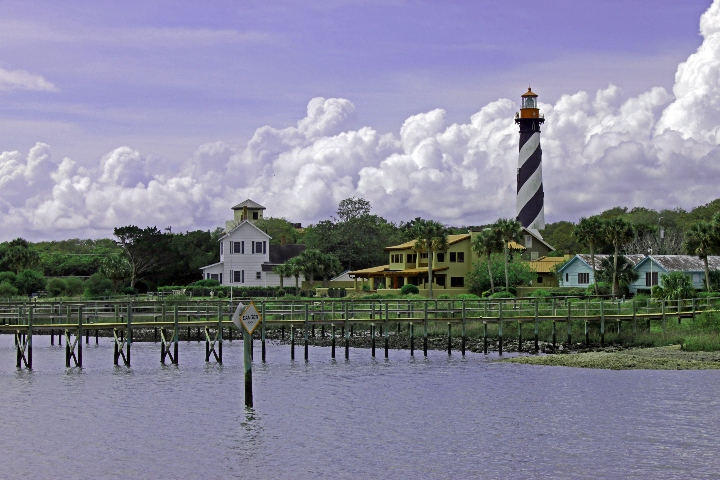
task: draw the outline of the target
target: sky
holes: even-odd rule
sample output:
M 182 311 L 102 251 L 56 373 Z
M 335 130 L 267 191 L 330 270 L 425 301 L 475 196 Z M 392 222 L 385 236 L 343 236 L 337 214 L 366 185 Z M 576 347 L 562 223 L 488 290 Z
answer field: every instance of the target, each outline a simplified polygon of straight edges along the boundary
M 720 196 L 720 0 L 659 0 L 655 2 L 551 0 L 541 2 L 357 0 L 295 1 L 46 1 L 30 2 L 5 0 L 0 5 L 0 242 L 21 236 L 29 240 L 111 237 L 113 228 L 126 225 L 169 227 L 174 231 L 216 228 L 232 217 L 231 207 L 249 197 L 267 207 L 266 215 L 307 224 L 332 217 L 340 200 L 354 196 L 369 199 L 376 214 L 397 222 L 421 216 L 453 225 L 478 225 L 514 215 L 519 131 L 513 121 L 522 94 L 532 85 L 546 119 L 541 135 L 546 221 L 576 220 L 612 207 L 693 208 Z

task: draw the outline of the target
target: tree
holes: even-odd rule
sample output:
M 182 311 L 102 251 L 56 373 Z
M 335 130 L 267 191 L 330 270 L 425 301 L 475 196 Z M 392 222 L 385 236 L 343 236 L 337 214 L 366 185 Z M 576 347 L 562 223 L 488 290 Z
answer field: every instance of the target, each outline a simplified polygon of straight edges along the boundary
M 478 233 L 473 239 L 472 244 L 473 251 L 480 257 L 485 256 L 488 270 L 488 276 L 490 284 L 490 290 L 493 294 L 495 290 L 492 271 L 491 273 L 491 258 L 492 254 L 503 252 L 503 243 L 496 231 L 489 228 L 487 228 Z
M 486 259 L 478 261 L 473 270 L 468 273 L 466 277 L 468 289 L 471 293 L 480 295 L 487 291 L 491 288 L 491 282 L 494 278 L 498 283 L 503 280 L 505 267 L 502 257 L 498 255 L 493 255 L 488 262 Z M 508 264 L 509 280 L 510 287 L 522 286 L 526 286 L 537 276 L 536 272 L 532 270 L 526 262 L 516 261 Z
M 656 286 L 653 289 L 653 295 L 667 300 L 671 300 L 675 299 L 679 300 L 692 297 L 695 292 L 691 277 L 683 272 L 676 271 L 662 274 L 661 273 L 662 287 Z
M 56 297 L 61 295 L 66 289 L 66 284 L 64 280 L 60 278 L 53 278 L 47 281 L 46 288 L 50 296 Z
M 8 243 L 5 249 L 3 262 L 13 269 L 17 274 L 22 270 L 36 268 L 40 266 L 40 256 L 37 251 L 35 251 L 27 241 L 21 238 L 16 238 Z
M 112 294 L 113 285 L 112 281 L 104 276 L 100 273 L 92 274 L 85 283 L 85 288 L 84 295 L 91 298 L 95 297 L 108 296 Z
M 84 290 L 84 282 L 80 278 L 76 277 L 69 277 L 65 279 L 65 284 L 66 286 L 65 291 L 67 296 L 76 296 L 81 294 Z
M 322 277 L 323 283 L 323 287 L 327 288 L 329 284 L 329 278 L 335 276 L 339 274 L 344 270 L 339 260 L 335 255 L 329 254 L 323 254 L 322 260 L 319 266 L 318 274 Z
M 595 259 L 595 253 L 598 246 L 603 243 L 605 237 L 604 230 L 605 222 L 598 217 L 592 217 L 588 218 L 582 217 L 573 231 L 573 235 L 580 243 L 589 247 L 593 272 L 594 282 L 595 294 L 599 295 L 597 282 L 597 269 Z
M 279 275 L 280 279 L 280 288 L 284 288 L 284 278 L 288 278 L 293 276 L 293 269 L 291 264 L 289 262 L 273 267 L 274 272 Z
M 112 281 L 114 286 L 113 291 L 117 293 L 119 283 L 129 277 L 132 268 L 126 258 L 119 255 L 111 255 L 103 259 L 99 270 L 104 276 Z
M 634 270 L 634 265 L 625 257 L 621 255 L 616 261 L 607 256 L 601 261 L 600 268 L 597 274 L 598 276 L 596 281 L 604 281 L 608 283 L 615 282 L 612 291 L 619 291 L 620 286 L 628 286 L 639 279 L 639 272 Z
M 301 254 L 294 258 L 300 266 L 301 271 L 309 283 L 309 288 L 312 289 L 314 285 L 314 280 L 317 275 L 319 275 L 323 267 L 322 265 L 325 259 L 323 253 L 315 249 L 309 249 L 302 252 Z
M 295 278 L 295 292 L 297 295 L 299 288 L 299 277 L 303 272 L 301 263 L 298 259 L 298 257 L 294 257 L 286 262 L 286 265 L 288 265 L 292 276 Z
M 26 269 L 17 274 L 15 285 L 21 294 L 30 295 L 44 289 L 46 285 L 46 280 L 42 273 L 36 270 L 30 269 Z
M 509 241 L 520 242 L 520 237 L 522 230 L 522 226 L 518 221 L 514 219 L 500 218 L 493 224 L 491 228 L 501 240 L 503 244 L 503 248 L 505 267 L 505 288 L 506 292 L 509 292 L 509 282 L 508 265 L 509 261 L 508 257 Z
M 13 297 L 18 295 L 18 289 L 13 285 L 7 281 L 0 281 L 0 297 L 4 298 Z
M 446 227 L 437 221 L 429 220 L 421 220 L 416 223 L 414 228 L 416 237 L 415 248 L 417 252 L 427 253 L 428 257 L 428 292 L 429 298 L 433 298 L 433 293 L 432 289 L 433 281 L 433 273 L 432 269 L 433 261 L 433 255 L 437 253 L 446 251 L 448 247 L 447 240 L 447 231 Z
M 710 276 L 708 262 L 708 256 L 718 251 L 719 241 L 718 228 L 715 224 L 703 221 L 698 221 L 690 226 L 685 237 L 684 248 L 687 254 L 696 256 L 703 260 L 706 284 L 707 291 L 710 291 Z
M 618 265 L 617 265 L 619 254 L 621 244 L 622 245 L 633 239 L 636 231 L 632 224 L 621 218 L 613 218 L 607 222 L 604 230 L 606 239 L 606 241 L 614 247 L 613 262 L 613 275 L 611 295 L 615 297 L 615 289 L 617 282 Z
M 337 212 L 338 216 L 343 223 L 351 220 L 357 218 L 370 214 L 371 208 L 370 202 L 360 197 L 353 197 L 342 200 L 339 204 Z
M 293 244 L 298 242 L 299 235 L 297 230 L 292 223 L 283 218 L 265 217 L 254 222 L 256 226 L 271 236 L 270 244 L 275 245 L 281 244 L 284 236 L 286 243 Z
M 147 227 L 143 229 L 133 225 L 114 229 L 114 234 L 117 239 L 116 243 L 122 248 L 131 267 L 130 276 L 130 287 L 134 289 L 136 281 L 159 267 L 167 264 L 171 254 L 168 242 L 170 235 L 164 234 L 155 227 Z

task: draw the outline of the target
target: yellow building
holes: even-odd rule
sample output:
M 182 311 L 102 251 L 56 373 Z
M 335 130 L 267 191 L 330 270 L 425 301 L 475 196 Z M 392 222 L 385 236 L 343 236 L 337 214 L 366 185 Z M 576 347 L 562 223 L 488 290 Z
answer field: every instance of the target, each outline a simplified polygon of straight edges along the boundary
M 385 265 L 349 272 L 350 277 L 355 280 L 355 289 L 359 290 L 359 282 L 368 282 L 371 290 L 377 290 L 381 293 L 390 293 L 406 284 L 417 285 L 423 294 L 428 287 L 428 253 L 415 251 L 416 239 L 399 245 L 386 247 L 389 263 Z M 471 240 L 480 230 L 464 234 L 448 235 L 447 241 L 448 247 L 446 251 L 433 254 L 433 291 L 439 293 L 457 294 L 468 292 L 465 284 L 466 276 L 472 269 L 474 264 L 478 259 L 471 247 Z M 524 229 L 523 238 L 528 247 L 510 241 L 509 247 L 525 257 L 529 248 L 540 249 L 544 256 L 553 248 L 529 230 Z M 527 239 L 527 235 L 532 235 L 533 239 Z M 534 253 L 533 257 L 538 258 Z

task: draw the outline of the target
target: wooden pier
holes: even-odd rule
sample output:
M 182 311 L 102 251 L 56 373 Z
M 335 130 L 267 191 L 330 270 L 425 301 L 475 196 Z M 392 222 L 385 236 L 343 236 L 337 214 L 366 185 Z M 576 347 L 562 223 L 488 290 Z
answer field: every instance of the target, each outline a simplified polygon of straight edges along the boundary
M 371 355 L 375 357 L 377 341 L 384 347 L 384 357 L 388 358 L 390 337 L 404 331 L 409 337 L 410 355 L 414 355 L 417 331 L 421 332 L 423 353 L 427 357 L 429 331 L 447 334 L 447 352 L 452 355 L 452 333 L 460 337 L 460 353 L 465 356 L 469 330 L 474 330 L 476 339 L 482 338 L 483 352 L 488 353 L 489 325 L 495 331 L 499 354 L 503 353 L 503 327 L 514 322 L 519 346 L 523 345 L 523 331 L 532 326 L 533 352 L 538 353 L 541 326 L 550 325 L 553 347 L 564 329 L 564 339 L 569 345 L 580 332 L 573 331 L 573 325 L 583 325 L 584 344 L 590 344 L 590 328 L 598 328 L 601 346 L 609 328 L 638 330 L 638 324 L 649 327 L 653 321 L 665 331 L 668 320 L 694 319 L 702 311 L 719 311 L 720 298 L 664 301 L 578 300 L 558 298 L 549 300 L 526 299 L 458 300 L 447 299 L 337 300 L 267 300 L 255 302 L 263 317 L 260 327 L 254 335 L 261 341 L 261 360 L 265 362 L 266 342 L 270 331 L 284 339 L 289 336 L 292 360 L 299 333 L 304 345 L 304 359 L 308 360 L 310 339 L 319 327 L 323 338 L 329 332 L 331 339 L 331 357 L 335 358 L 337 341 L 344 342 L 344 357 L 349 360 L 349 350 L 356 329 L 369 334 Z M 131 349 L 135 332 L 142 333 L 145 340 L 152 331 L 152 340 L 160 344 L 160 363 L 179 364 L 179 332 L 186 332 L 188 341 L 193 331 L 206 342 L 205 360 L 222 363 L 223 340 L 241 337 L 230 319 L 239 299 L 232 304 L 228 301 L 167 302 L 155 301 L 114 302 L 0 303 L 0 333 L 15 335 L 18 368 L 32 368 L 32 335 L 49 334 L 53 346 L 56 335 L 60 346 L 65 341 L 66 367 L 83 367 L 83 335 L 87 345 L 92 331 L 97 344 L 99 333 L 111 337 L 114 345 L 113 365 L 131 366 Z

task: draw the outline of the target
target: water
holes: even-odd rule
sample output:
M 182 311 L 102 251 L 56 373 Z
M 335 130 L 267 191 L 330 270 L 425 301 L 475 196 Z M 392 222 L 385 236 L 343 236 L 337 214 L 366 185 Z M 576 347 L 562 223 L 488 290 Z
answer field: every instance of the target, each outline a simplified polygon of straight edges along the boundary
M 180 367 L 159 365 L 159 344 L 133 343 L 132 369 L 112 366 L 112 343 L 102 339 L 100 346 L 85 346 L 83 370 L 64 368 L 64 347 L 50 347 L 48 337 L 34 337 L 34 372 L 16 370 L 12 338 L 3 335 L 0 339 L 0 404 L 4 412 L 0 424 L 0 476 L 4 478 L 198 478 L 208 476 L 227 478 L 709 478 L 720 474 L 720 448 L 716 433 L 720 424 L 720 371 L 604 371 L 491 363 L 491 357 L 430 352 L 428 359 L 410 357 L 408 351 L 390 351 L 390 359 L 371 359 L 369 350 L 351 349 L 351 361 L 330 359 L 330 348 L 310 348 L 310 363 L 302 361 L 302 347 L 295 352 L 301 360 L 291 363 L 288 346 L 269 345 L 267 363 L 254 365 L 255 410 L 243 408 L 242 342 L 224 343 L 224 366 L 204 363 L 204 343 L 180 343 Z

